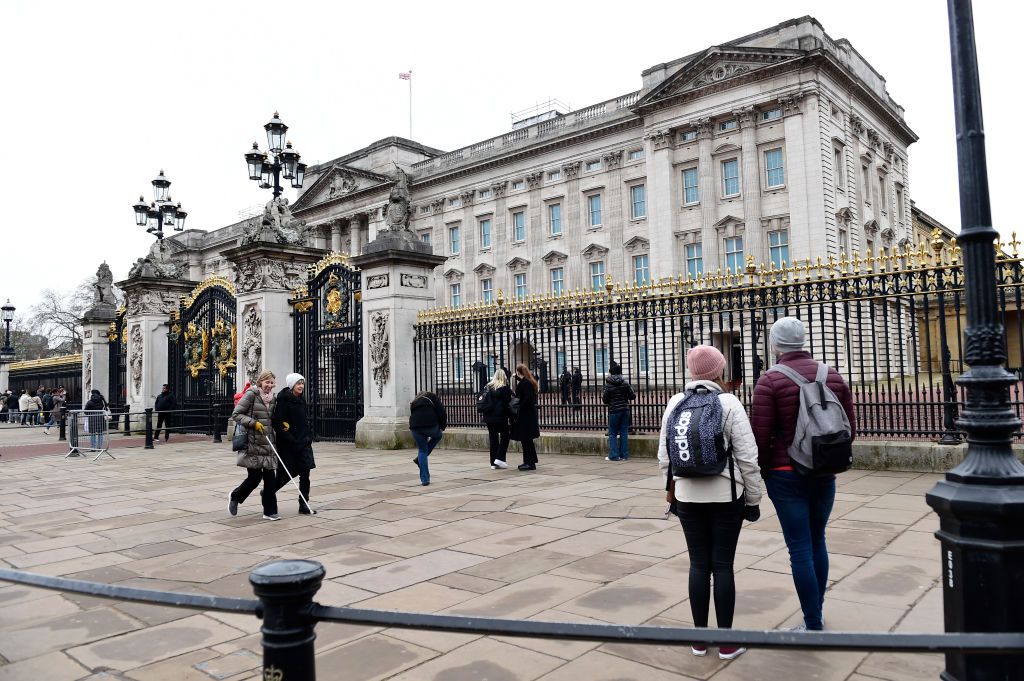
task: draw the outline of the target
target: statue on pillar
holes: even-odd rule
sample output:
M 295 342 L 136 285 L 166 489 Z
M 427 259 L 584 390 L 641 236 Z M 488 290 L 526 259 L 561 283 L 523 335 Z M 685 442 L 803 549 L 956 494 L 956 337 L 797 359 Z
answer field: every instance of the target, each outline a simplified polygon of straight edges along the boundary
M 132 279 L 141 277 L 154 278 L 177 279 L 182 275 L 182 268 L 187 269 L 187 265 L 180 265 L 171 258 L 169 239 L 160 239 L 153 243 L 147 256 L 143 258 L 139 258 L 129 271 L 128 279 Z
M 113 306 L 115 302 L 112 288 L 113 282 L 113 275 L 105 260 L 96 271 L 97 281 L 94 285 L 94 307 L 103 306 Z
M 388 204 L 385 211 L 385 221 L 387 225 L 387 230 L 414 241 L 415 236 L 409 227 L 411 216 L 410 204 L 411 196 L 409 185 L 409 177 L 402 168 L 395 164 L 397 175 L 394 186 L 391 191 Z
M 267 203 L 260 218 L 254 218 L 246 225 L 242 240 L 242 245 L 263 241 L 291 245 L 303 244 L 307 233 L 311 228 L 307 227 L 305 220 L 296 218 L 292 215 L 288 199 L 284 198 L 275 198 Z

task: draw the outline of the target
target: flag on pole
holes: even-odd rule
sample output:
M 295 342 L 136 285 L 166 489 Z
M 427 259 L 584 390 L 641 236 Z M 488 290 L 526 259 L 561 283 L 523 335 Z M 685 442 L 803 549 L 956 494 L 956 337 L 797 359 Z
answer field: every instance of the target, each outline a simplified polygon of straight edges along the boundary
M 403 80 L 411 80 L 412 73 L 411 71 L 409 72 L 400 72 L 399 74 L 399 78 Z

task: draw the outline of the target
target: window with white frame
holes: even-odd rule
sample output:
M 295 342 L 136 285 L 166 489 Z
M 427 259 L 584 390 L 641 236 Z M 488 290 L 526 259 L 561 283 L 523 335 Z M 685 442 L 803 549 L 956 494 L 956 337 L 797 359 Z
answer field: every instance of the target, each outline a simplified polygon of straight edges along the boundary
M 608 349 L 603 347 L 595 348 L 595 372 L 598 374 L 606 374 L 608 371 Z
M 644 285 L 650 281 L 649 258 L 647 254 L 633 256 L 634 282 L 638 285 Z
M 686 267 L 689 278 L 695 279 L 701 276 L 703 272 L 702 247 L 702 243 L 692 243 L 686 245 L 685 250 Z
M 453 307 L 460 307 L 462 302 L 461 289 L 461 283 L 452 283 L 450 286 L 450 305 Z
M 566 352 L 563 350 L 557 350 L 555 355 L 556 363 L 556 374 L 560 375 L 566 368 Z
M 429 232 L 423 232 L 420 237 L 422 242 L 429 244 L 431 243 L 431 233 Z
M 631 215 L 631 219 L 640 219 L 646 217 L 646 198 L 645 185 L 639 184 L 630 187 Z
M 763 121 L 771 121 L 780 119 L 782 116 L 781 108 L 776 108 L 768 110 L 762 112 L 761 119 Z
M 695 141 L 697 138 L 697 130 L 691 130 L 680 133 L 679 138 L 681 142 L 686 142 Z
M 564 268 L 558 267 L 550 270 L 551 294 L 555 296 L 559 296 L 563 294 L 564 290 Z
M 698 172 L 698 168 L 690 168 L 682 170 L 684 205 L 694 205 L 699 203 Z
M 460 227 L 457 225 L 449 227 L 449 239 L 450 253 L 453 255 L 458 255 L 461 251 Z
M 525 180 L 519 179 L 521 180 L 516 180 L 512 181 L 511 186 L 511 190 L 520 190 L 525 189 L 526 184 Z
M 592 289 L 595 291 L 600 291 L 604 289 L 605 281 L 605 265 L 603 261 L 599 261 L 590 263 L 590 273 L 592 285 Z
M 599 160 L 586 161 L 585 168 L 586 171 L 595 171 L 601 169 L 601 161 Z
M 554 170 L 547 173 L 547 180 L 550 182 L 559 181 L 561 178 L 561 170 Z
M 514 294 L 515 298 L 521 300 L 527 298 L 527 292 L 526 273 L 519 273 L 514 276 Z
M 561 207 L 560 203 L 554 203 L 548 205 L 549 230 L 549 234 L 553 236 L 558 236 L 562 234 L 561 211 Z
M 641 372 L 648 372 L 648 363 L 647 344 L 639 344 L 637 348 L 638 366 L 638 370 Z
M 455 380 L 463 381 L 465 376 L 464 367 L 464 361 L 462 356 L 455 356 L 453 359 L 453 376 Z
M 722 178 L 722 191 L 723 197 L 731 197 L 740 195 L 740 187 L 738 159 L 730 159 L 721 162 Z
M 526 240 L 526 234 L 525 211 L 517 211 L 512 213 L 513 231 L 513 239 L 518 242 Z
M 497 368 L 497 359 L 495 355 L 489 355 L 487 358 L 487 364 L 488 376 L 493 377 L 496 372 Z
M 644 159 L 645 155 L 645 149 L 641 148 L 629 150 L 628 157 L 629 160 L 639 160 Z
M 867 205 L 871 206 L 871 188 L 868 165 L 862 165 L 862 186 L 861 191 L 863 202 Z
M 729 131 L 737 129 L 738 124 L 737 120 L 733 119 L 734 120 L 724 121 L 719 124 L 719 131 Z
M 744 265 L 743 242 L 743 237 L 737 236 L 735 237 L 729 237 L 725 239 L 726 269 L 734 273 L 741 271 Z
M 833 156 L 835 183 L 836 188 L 840 191 L 845 191 L 846 179 L 843 147 L 836 145 L 833 150 Z
M 481 248 L 486 249 L 491 248 L 491 220 L 487 218 L 479 220 L 479 226 L 480 242 Z
M 490 199 L 492 196 L 492 189 L 484 189 L 479 191 L 479 199 Z
M 847 230 L 843 228 L 839 228 L 838 233 L 838 245 L 840 254 L 845 255 L 850 253 L 849 246 L 849 239 Z
M 888 210 L 888 202 L 887 185 L 886 176 L 879 174 L 879 208 L 882 214 L 887 214 Z
M 601 194 L 595 194 L 587 197 L 589 216 L 589 225 L 592 227 L 596 227 L 602 224 L 602 209 Z
M 783 156 L 783 152 L 781 148 L 768 150 L 764 152 L 766 179 L 766 187 L 770 189 L 784 186 L 785 182 L 785 176 Z
M 481 298 L 483 303 L 493 303 L 493 282 L 491 278 L 486 278 L 481 281 Z
M 429 213 L 431 209 L 429 205 L 425 205 L 427 206 L 421 206 L 419 210 L 420 214 L 427 214 Z
M 896 208 L 897 212 L 896 219 L 896 223 L 902 224 L 904 219 L 905 202 L 904 189 L 898 183 L 896 186 L 896 199 L 897 203 Z
M 457 197 L 449 199 L 448 204 L 450 208 L 457 208 L 462 206 L 462 202 L 460 197 Z
M 790 263 L 788 245 L 788 230 L 782 230 L 772 231 L 768 232 L 769 248 L 769 253 L 771 261 L 775 268 L 779 269 L 783 267 L 785 263 Z

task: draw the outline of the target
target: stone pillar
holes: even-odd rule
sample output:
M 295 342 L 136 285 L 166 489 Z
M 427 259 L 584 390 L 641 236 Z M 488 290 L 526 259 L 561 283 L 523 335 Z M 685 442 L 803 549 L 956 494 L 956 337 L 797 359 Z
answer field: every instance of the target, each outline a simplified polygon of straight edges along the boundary
M 369 209 L 367 216 L 367 243 L 374 240 L 377 234 L 377 221 L 380 211 L 377 207 Z M 354 252 L 349 255 L 357 255 L 360 253 Z
M 605 215 L 602 219 L 608 230 L 610 251 L 607 257 L 605 273 L 612 277 L 615 282 L 628 282 L 632 277 L 628 277 L 623 246 L 626 240 L 625 235 L 627 225 L 631 219 L 631 205 L 630 189 L 621 184 L 623 151 L 621 149 L 604 155 L 602 160 L 607 173 L 607 179 Z M 625 192 L 625 202 L 622 196 Z
M 0 355 L 0 392 L 6 391 L 9 387 L 9 381 L 10 365 L 13 360 L 13 356 Z
M 705 272 L 714 272 L 724 265 L 721 256 L 721 245 L 716 224 L 718 220 L 717 208 L 719 189 L 712 155 L 713 137 L 713 122 L 709 119 L 703 119 L 697 123 L 699 161 L 698 165 L 699 181 L 699 195 L 702 219 L 702 257 Z
M 168 376 L 168 323 L 170 313 L 178 308 L 180 299 L 191 291 L 197 283 L 189 280 L 166 279 L 146 276 L 118 282 L 117 286 L 126 293 L 126 305 L 125 332 L 127 336 L 126 358 L 127 400 L 131 412 L 137 412 L 153 407 L 163 384 L 171 382 Z M 103 353 L 108 352 L 104 344 Z
M 408 427 L 409 405 L 415 394 L 416 380 L 414 359 L 410 344 L 418 312 L 434 305 L 433 269 L 446 261 L 446 257 L 433 254 L 431 245 L 420 241 L 413 235 L 404 235 L 389 230 L 380 232 L 375 240 L 366 246 L 362 254 L 351 261 L 362 270 L 363 379 L 364 416 L 356 426 L 356 447 L 398 449 L 414 446 Z M 372 288 L 366 284 L 372 278 L 376 285 Z
M 653 279 L 676 275 L 675 256 L 677 248 L 674 233 L 674 216 L 678 208 L 672 185 L 672 132 L 668 130 L 655 130 L 646 134 L 645 161 L 648 192 L 648 223 L 647 234 L 650 240 L 650 273 Z
M 790 211 L 789 250 L 792 258 L 805 254 L 815 254 L 823 249 L 814 241 L 823 242 L 825 237 L 821 229 L 825 223 L 823 198 L 819 188 L 823 186 L 821 162 L 803 163 L 801 159 L 820 158 L 820 141 L 817 125 L 805 126 L 801 108 L 801 96 L 780 100 L 783 110 L 786 147 L 786 158 L 793 160 L 786 164 L 786 185 L 788 189 Z
M 331 235 L 330 248 L 331 252 L 341 252 L 342 248 L 342 224 L 340 220 L 335 220 L 330 223 L 330 231 Z
M 761 220 L 761 188 L 759 158 L 756 137 L 755 109 L 747 107 L 735 112 L 741 129 L 742 169 L 741 177 L 743 197 L 744 221 L 744 256 L 752 255 L 756 263 L 767 262 L 767 238 L 762 229 Z
M 110 377 L 108 332 L 115 318 L 115 312 L 112 305 L 109 310 L 91 310 L 89 314 L 81 320 L 83 340 L 82 363 L 82 405 L 87 401 L 92 389 L 98 389 L 109 402 L 113 397 L 108 394 Z
M 253 382 L 264 367 L 274 372 L 278 378 L 278 385 L 283 385 L 285 376 L 294 371 L 294 336 L 289 301 L 294 291 L 307 284 L 307 266 L 321 259 L 322 251 L 304 246 L 258 241 L 226 250 L 222 253 L 235 267 L 236 317 L 236 384 L 239 389 L 248 381 Z

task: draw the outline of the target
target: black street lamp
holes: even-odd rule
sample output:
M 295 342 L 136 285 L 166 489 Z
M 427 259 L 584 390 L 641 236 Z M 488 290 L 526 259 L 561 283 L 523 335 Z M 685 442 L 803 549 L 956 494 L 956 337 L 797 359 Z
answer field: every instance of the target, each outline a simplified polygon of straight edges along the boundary
M 960 243 L 964 270 L 967 316 L 964 357 L 970 367 L 957 381 L 967 391 L 966 403 L 956 425 L 967 434 L 967 457 L 927 494 L 927 501 L 941 519 L 937 537 L 941 541 L 945 630 L 949 632 L 1024 632 L 1024 465 L 1017 460 L 1011 447 L 1012 437 L 1022 426 L 1009 401 L 1009 388 L 1017 379 L 1003 368 L 1007 358 L 1005 332 L 998 307 L 994 242 L 998 235 L 991 220 L 978 67 L 971 0 L 948 0 L 961 212 Z M 1022 679 L 1021 656 L 993 656 L 947 653 L 943 680 Z
M 259 182 L 260 188 L 273 190 L 273 198 L 277 199 L 284 191 L 280 183 L 282 178 L 291 181 L 291 187 L 297 189 L 303 186 L 306 164 L 299 162 L 301 155 L 292 148 L 291 142 L 286 142 L 286 133 L 288 129 L 275 111 L 273 118 L 264 127 L 267 134 L 269 155 L 260 150 L 257 142 L 253 143 L 252 150 L 244 154 L 250 179 Z
M 147 205 L 143 196 L 139 196 L 139 201 L 133 205 L 137 226 L 147 226 L 147 232 L 155 235 L 157 239 L 164 239 L 164 227 L 172 228 L 176 231 L 182 231 L 187 214 L 182 208 L 180 203 L 175 204 L 168 193 L 171 183 L 166 177 L 161 169 L 158 176 L 152 180 L 154 191 L 154 201 Z
M 0 308 L 0 317 L 6 326 L 4 346 L 0 353 L 5 356 L 13 355 L 14 350 L 11 346 L 10 325 L 14 317 L 15 308 L 8 299 L 5 305 Z

